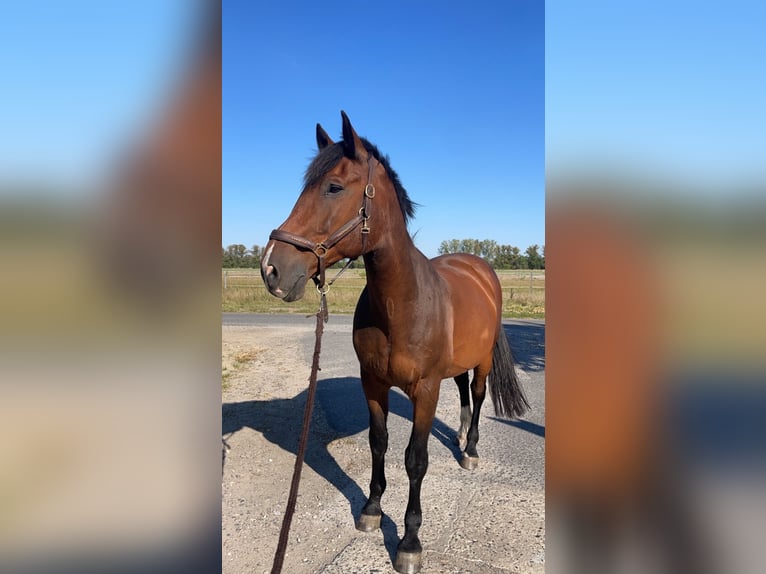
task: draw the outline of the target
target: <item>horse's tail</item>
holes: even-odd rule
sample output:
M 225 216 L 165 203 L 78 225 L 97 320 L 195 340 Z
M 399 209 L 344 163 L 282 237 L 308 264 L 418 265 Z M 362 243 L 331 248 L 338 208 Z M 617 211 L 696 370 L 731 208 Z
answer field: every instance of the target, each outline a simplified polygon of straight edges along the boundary
M 522 416 L 530 406 L 521 387 L 516 375 L 512 353 L 502 325 L 493 351 L 493 361 L 489 376 L 489 386 L 495 413 L 499 416 L 507 418 L 514 418 Z

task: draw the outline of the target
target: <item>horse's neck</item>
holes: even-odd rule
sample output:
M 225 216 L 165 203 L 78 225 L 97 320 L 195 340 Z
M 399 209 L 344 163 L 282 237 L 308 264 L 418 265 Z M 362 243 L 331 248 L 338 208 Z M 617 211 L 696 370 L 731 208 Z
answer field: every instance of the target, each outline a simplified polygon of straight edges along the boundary
M 382 318 L 391 319 L 397 316 L 412 318 L 417 309 L 423 307 L 417 303 L 425 294 L 432 293 L 434 277 L 434 273 L 427 258 L 416 248 L 410 237 L 406 234 L 406 240 L 388 244 L 364 256 L 367 279 L 368 296 L 373 308 L 379 311 Z

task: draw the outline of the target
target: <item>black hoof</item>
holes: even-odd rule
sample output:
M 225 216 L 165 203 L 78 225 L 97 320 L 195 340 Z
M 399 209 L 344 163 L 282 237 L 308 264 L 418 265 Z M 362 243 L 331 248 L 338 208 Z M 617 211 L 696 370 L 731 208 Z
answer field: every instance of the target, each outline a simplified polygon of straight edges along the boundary
M 420 571 L 422 563 L 422 552 L 411 552 L 397 551 L 394 564 L 394 569 L 401 574 L 414 574 Z
M 467 470 L 473 470 L 477 468 L 479 463 L 479 458 L 470 456 L 464 453 L 462 459 L 461 457 L 460 463 L 461 467 Z
M 381 515 L 371 515 L 361 514 L 356 524 L 356 529 L 363 532 L 371 532 L 380 528 L 381 522 Z

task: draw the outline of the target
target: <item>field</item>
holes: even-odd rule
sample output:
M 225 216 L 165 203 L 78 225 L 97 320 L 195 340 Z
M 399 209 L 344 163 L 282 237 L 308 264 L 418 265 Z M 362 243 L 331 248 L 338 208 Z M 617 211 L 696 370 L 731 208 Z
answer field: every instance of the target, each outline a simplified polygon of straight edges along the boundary
M 318 307 L 319 296 L 309 283 L 306 294 L 302 300 L 294 303 L 285 303 L 270 295 L 263 284 L 258 269 L 224 269 L 222 273 L 222 311 L 226 312 L 295 313 L 314 313 Z M 497 270 L 503 290 L 503 318 L 545 318 L 545 270 Z M 349 314 L 353 313 L 357 299 L 365 283 L 365 269 L 348 269 L 332 287 L 328 295 L 328 305 L 331 313 Z M 329 269 L 327 278 L 333 278 L 335 270 Z

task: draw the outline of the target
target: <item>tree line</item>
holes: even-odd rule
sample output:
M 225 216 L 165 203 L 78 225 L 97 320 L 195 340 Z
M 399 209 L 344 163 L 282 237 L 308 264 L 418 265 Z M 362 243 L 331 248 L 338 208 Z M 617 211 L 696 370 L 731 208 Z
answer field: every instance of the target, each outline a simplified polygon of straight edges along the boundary
M 530 246 L 522 254 L 518 247 L 498 244 L 493 240 L 459 239 L 443 240 L 438 249 L 439 255 L 453 253 L 470 253 L 481 257 L 497 269 L 545 269 L 544 247 L 540 248 L 537 244 Z M 234 244 L 222 249 L 222 268 L 258 268 L 260 264 L 263 248 L 257 244 L 248 249 L 244 244 Z M 361 259 L 358 265 L 362 266 Z
M 470 253 L 485 259 L 494 269 L 545 269 L 545 263 L 544 248 L 536 244 L 529 246 L 523 254 L 517 246 L 499 244 L 493 240 L 461 239 L 443 240 L 438 249 L 438 254 L 465 253 Z
M 222 249 L 222 268 L 259 268 L 262 254 L 262 248 L 257 245 L 253 245 L 249 250 L 244 244 L 234 244 Z
M 259 268 L 263 251 L 262 246 L 254 245 L 248 249 L 244 244 L 234 244 L 222 249 L 222 268 Z M 363 267 L 363 261 L 360 259 L 351 264 L 349 268 Z M 331 267 L 337 268 L 342 267 L 346 263 L 341 261 Z

